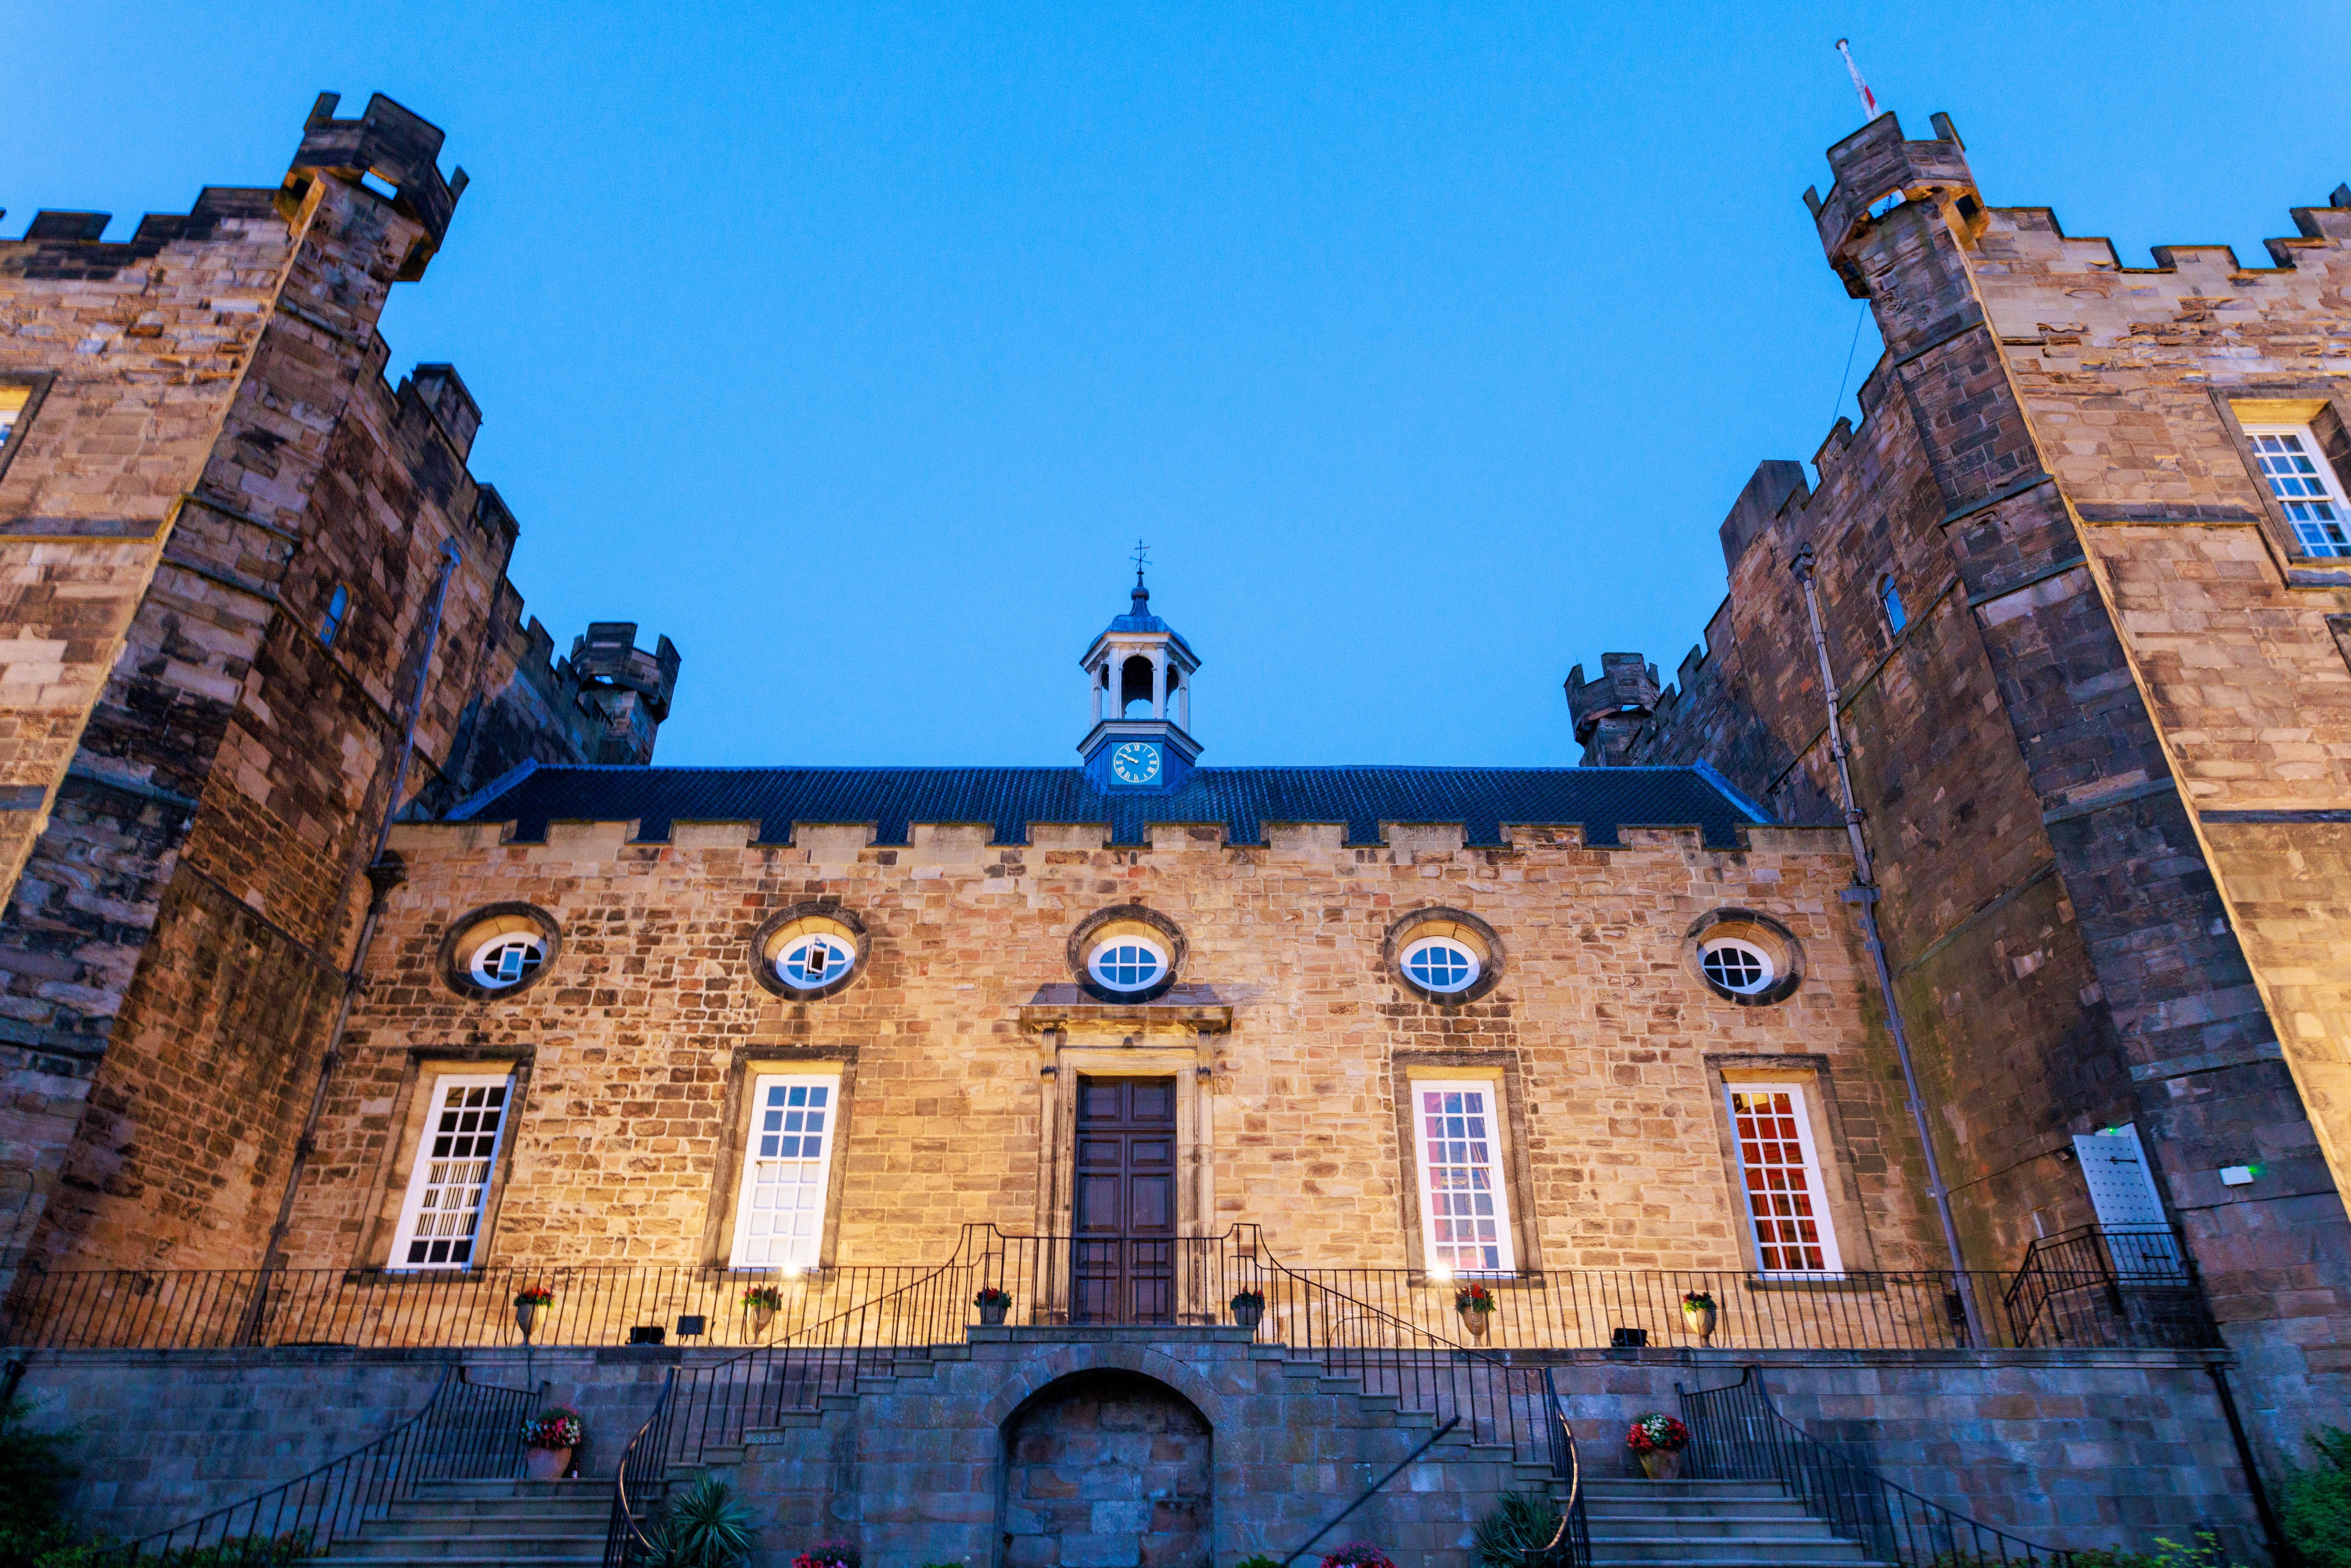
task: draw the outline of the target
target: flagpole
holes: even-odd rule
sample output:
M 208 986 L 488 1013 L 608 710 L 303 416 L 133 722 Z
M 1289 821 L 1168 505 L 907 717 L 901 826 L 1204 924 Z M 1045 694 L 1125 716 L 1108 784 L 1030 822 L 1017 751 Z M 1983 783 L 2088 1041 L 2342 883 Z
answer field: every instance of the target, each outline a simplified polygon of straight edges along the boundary
M 1873 120 L 1882 112 L 1873 93 L 1865 79 L 1851 52 L 1848 39 L 1839 38 L 1834 47 L 1844 60 L 1855 89 L 1864 108 L 1866 120 Z

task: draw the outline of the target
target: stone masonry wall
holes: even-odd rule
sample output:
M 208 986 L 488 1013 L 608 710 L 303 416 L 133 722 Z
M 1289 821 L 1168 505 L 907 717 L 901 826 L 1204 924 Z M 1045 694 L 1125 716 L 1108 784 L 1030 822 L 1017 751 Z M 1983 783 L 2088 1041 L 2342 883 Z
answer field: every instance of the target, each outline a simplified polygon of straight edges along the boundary
M 1227 847 L 1213 829 L 1159 828 L 1148 851 L 1105 848 L 1103 829 L 1033 829 L 1028 845 L 988 844 L 986 829 L 917 827 L 909 848 L 869 848 L 869 830 L 798 828 L 792 844 L 751 844 L 747 824 L 678 825 L 668 843 L 629 842 L 627 824 L 555 824 L 545 843 L 503 843 L 497 825 L 403 825 L 393 841 L 411 870 L 384 916 L 380 977 L 355 1017 L 297 1220 L 297 1262 L 323 1268 L 382 1262 L 409 1168 L 406 1121 L 432 1062 L 507 1063 L 521 1071 L 486 1260 L 537 1265 L 713 1262 L 730 1256 L 729 1086 L 753 1060 L 825 1060 L 852 1067 L 836 1151 L 840 1264 L 943 1261 L 971 1222 L 1029 1234 L 1040 1212 L 1040 1067 L 1053 1043 L 1023 1025 L 1022 1009 L 1048 987 L 1067 988 L 1070 931 L 1101 907 L 1143 902 L 1186 932 L 1187 997 L 1232 1006 L 1233 1029 L 1215 1040 L 1200 1135 L 1208 1176 L 1203 1228 L 1259 1222 L 1278 1256 L 1298 1266 L 1405 1265 L 1407 1181 L 1390 1069 L 1402 1053 L 1437 1051 L 1522 1075 L 1530 1269 L 1741 1268 L 1748 1259 L 1708 1054 L 1819 1069 L 1840 1113 L 1842 1145 L 1827 1148 L 1849 1265 L 1901 1269 L 1932 1262 L 1891 1061 L 1860 1004 L 1839 833 L 1755 827 L 1743 852 L 1702 850 L 1692 832 L 1626 831 L 1625 849 L 1582 849 L 1573 832 L 1525 832 L 1507 850 L 1463 849 L 1458 830 L 1392 830 L 1390 848 L 1343 849 L 1337 829 L 1273 829 L 1270 848 Z M 1383 934 L 1402 915 L 1432 904 L 1468 909 L 1498 929 L 1507 956 L 1500 988 L 1477 1004 L 1443 1009 L 1411 999 L 1382 965 Z M 871 933 L 868 967 L 843 993 L 813 1004 L 774 998 L 752 980 L 752 935 L 773 912 L 815 899 L 838 903 Z M 1802 990 L 1776 1007 L 1735 1007 L 1708 992 L 1681 951 L 1693 921 L 1726 905 L 1763 911 L 1795 932 L 1809 968 Z M 543 908 L 562 934 L 549 972 L 516 993 L 461 998 L 439 977 L 442 941 L 471 910 L 510 902 Z M 1192 1035 L 1139 1014 L 1125 1027 L 1139 1048 Z
M 1680 761 L 1729 740 L 1717 764 L 1779 805 L 1805 774 L 1815 796 L 1830 787 L 1815 661 L 1789 564 L 1799 546 L 1813 548 L 1860 798 L 1883 871 L 1888 946 L 1949 1144 L 1956 1205 L 1977 1262 L 2011 1266 L 2032 1239 L 2091 1218 L 2067 1135 L 2124 1120 L 2137 1124 L 2247 1375 L 2268 1455 L 2282 1458 L 2337 1396 L 2351 1316 L 2351 1240 L 2306 1103 L 2325 1113 L 2335 977 L 2315 882 L 2292 855 L 2239 869 L 2268 918 L 2257 925 L 2230 898 L 2212 808 L 2303 810 L 2333 785 L 2331 721 L 2351 687 L 2325 618 L 2351 575 L 2294 567 L 2265 551 L 2262 494 L 2228 434 L 2227 386 L 2258 396 L 2309 395 L 2339 317 L 2342 214 L 2302 214 L 2305 239 L 2278 248 L 2295 267 L 2221 290 L 2209 258 L 2166 251 L 2157 275 L 2119 273 L 2103 242 L 2064 241 L 2044 212 L 1985 209 L 1947 121 L 1933 141 L 1906 141 L 1889 115 L 1830 150 L 1838 185 L 1813 206 L 1832 266 L 1875 310 L 1888 352 L 1864 391 L 1865 427 L 1832 434 L 1817 495 L 1785 478 L 1746 496 L 1723 531 L 1733 583 L 1703 655 L 1627 749 L 1631 760 Z M 2287 987 L 2307 999 L 2291 1080 L 2274 1024 Z M 2258 1157 L 2272 1185 L 2222 1191 L 2219 1167 Z M 1878 599 L 1889 575 L 1910 617 L 1895 637 Z M 2301 822 L 2323 864 L 2329 829 Z
M 1049 1335 L 974 1329 L 968 1349 L 951 1346 L 927 1377 L 885 1378 L 760 1435 L 732 1465 L 739 1488 L 763 1509 L 759 1562 L 779 1565 L 819 1538 L 858 1540 L 869 1562 L 992 1561 L 1001 1458 L 1025 1402 L 1091 1373 L 1149 1377 L 1207 1420 L 1217 1563 L 1263 1549 L 1282 1552 L 1428 1435 L 1433 1423 L 1402 1418 L 1228 1331 L 1168 1334 L 1120 1329 Z M 1622 1433 L 1642 1411 L 1678 1409 L 1675 1386 L 1719 1388 L 1754 1363 L 1783 1416 L 1920 1494 L 2046 1546 L 2147 1548 L 2155 1537 L 2216 1528 L 2237 1561 L 2255 1561 L 2255 1514 L 2204 1366 L 2193 1357 L 2157 1353 L 1614 1353 L 1552 1358 L 1588 1475 L 1632 1474 Z M 671 1367 L 714 1360 L 710 1353 L 648 1349 L 356 1353 L 323 1349 L 197 1353 L 31 1352 L 24 1390 L 43 1427 L 79 1427 L 72 1503 L 85 1526 L 125 1536 L 162 1528 L 290 1479 L 384 1432 L 423 1405 L 444 1367 L 460 1362 L 477 1381 L 516 1388 L 538 1385 L 586 1416 L 582 1475 L 607 1478 Z M 1342 1529 L 1339 1539 L 1373 1539 L 1407 1565 L 1464 1563 L 1468 1529 L 1504 1487 L 1532 1488 L 1537 1478 L 1499 1453 L 1447 1442 Z
M 394 389 L 376 323 L 393 282 L 420 276 L 455 197 L 435 166 L 440 132 L 380 97 L 355 120 L 317 108 L 282 191 L 208 192 L 189 217 L 147 219 L 131 243 L 111 246 L 37 220 L 31 239 L 0 247 L 0 374 L 48 378 L 0 485 L 0 690 L 26 695 L 16 738 L 1 737 L 0 837 L 32 821 L 0 927 L 0 1293 L 22 1260 L 251 1267 L 276 1217 L 365 892 L 359 876 L 389 800 L 419 664 L 429 674 L 407 793 L 434 792 L 477 693 L 540 673 L 517 669 L 518 598 L 503 575 L 517 536 L 513 520 L 465 466 L 480 416 L 451 369 L 426 365 Z M 461 768 L 495 774 L 520 759 L 503 734 L 468 741 Z M 606 728 L 601 713 L 555 723 L 575 760 Z M 423 639 L 448 547 L 460 554 L 434 646 Z M 339 586 L 348 605 L 329 640 L 322 635 Z M 360 183 L 369 171 L 397 183 L 391 199 Z M 464 770 L 439 792 L 472 787 Z

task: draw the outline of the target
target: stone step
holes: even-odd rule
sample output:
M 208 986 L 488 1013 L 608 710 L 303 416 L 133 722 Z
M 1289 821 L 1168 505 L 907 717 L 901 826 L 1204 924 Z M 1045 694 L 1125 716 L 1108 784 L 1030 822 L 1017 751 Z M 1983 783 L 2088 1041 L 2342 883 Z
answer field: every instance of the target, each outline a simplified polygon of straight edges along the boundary
M 1586 1513 L 1593 1520 L 1641 1520 L 1663 1522 L 1672 1520 L 1711 1517 L 1732 1511 L 1742 1517 L 1794 1519 L 1813 1517 L 1800 1500 L 1785 1498 L 1756 1498 L 1714 1500 L 1667 1498 L 1631 1500 L 1599 1496 L 1587 1492 L 1585 1498 Z
M 1728 1480 L 1697 1479 L 1652 1480 L 1641 1478 L 1617 1477 L 1593 1477 L 1587 1472 L 1584 1482 L 1587 1496 L 1634 1499 L 1647 1497 L 1719 1500 L 1745 1498 L 1762 1499 L 1782 1499 L 1788 1496 L 1786 1489 L 1777 1480 Z
M 427 1542 L 413 1544 L 413 1549 L 409 1555 L 345 1558 L 340 1542 L 321 1562 L 367 1563 L 371 1568 L 436 1568 L 446 1563 L 462 1568 L 498 1568 L 516 1560 L 505 1555 L 444 1549 Z M 532 1568 L 600 1568 L 603 1561 L 603 1537 L 596 1538 L 594 1552 L 528 1559 Z
M 585 1478 L 544 1481 L 525 1479 L 434 1479 L 420 1481 L 413 1498 L 420 1501 L 467 1499 L 488 1500 L 515 1499 L 550 1502 L 598 1494 L 609 1494 L 610 1478 L 601 1480 Z
M 1592 1542 L 1593 1560 L 1623 1563 L 1693 1563 L 1766 1565 L 1770 1568 L 1828 1568 L 1832 1565 L 1855 1565 L 1868 1561 L 1860 1544 L 1834 1539 L 1782 1540 L 1748 1536 L 1698 1537 L 1682 1533 L 1646 1537 L 1613 1537 L 1604 1540 L 1594 1531 Z
M 393 1503 L 392 1511 L 394 1518 L 413 1513 L 434 1517 L 459 1517 L 486 1520 L 556 1517 L 594 1517 L 610 1505 L 611 1483 L 608 1479 L 565 1483 L 569 1490 L 561 1495 L 548 1497 L 486 1497 L 438 1495 L 427 1490 Z
M 1631 1540 L 1669 1537 L 1701 1538 L 1731 1537 L 1762 1539 L 1834 1541 L 1837 1539 L 1824 1521 L 1801 1512 L 1791 1515 L 1758 1515 L 1729 1511 L 1668 1516 L 1600 1515 L 1587 1509 L 1587 1518 L 1593 1540 Z
M 605 1542 L 605 1531 L 529 1534 L 452 1531 L 444 1525 L 423 1529 L 423 1521 L 412 1521 L 420 1527 L 385 1537 L 356 1536 L 337 1542 L 331 1556 L 340 1561 L 379 1563 L 388 1559 L 406 1560 L 427 1552 L 449 1561 L 466 1554 L 486 1556 L 487 1561 L 539 1563 L 550 1559 L 568 1560 L 589 1556 L 601 1558 Z
M 478 1512 L 479 1504 L 465 1504 L 443 1510 L 405 1501 L 394 1504 L 388 1517 L 366 1521 L 360 1532 L 363 1537 L 425 1529 L 443 1534 L 459 1534 L 474 1531 L 494 1533 L 555 1533 L 585 1532 L 602 1529 L 611 1511 L 611 1492 L 607 1490 L 590 1503 L 562 1505 L 517 1512 Z

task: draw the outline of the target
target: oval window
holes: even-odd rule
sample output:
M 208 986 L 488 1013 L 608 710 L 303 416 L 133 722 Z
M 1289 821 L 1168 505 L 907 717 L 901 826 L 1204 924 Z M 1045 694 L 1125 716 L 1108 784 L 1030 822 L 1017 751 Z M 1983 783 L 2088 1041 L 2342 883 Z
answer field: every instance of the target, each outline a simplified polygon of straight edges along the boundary
M 1702 949 L 1701 967 L 1706 977 L 1723 989 L 1735 994 L 1745 995 L 1760 992 L 1771 985 L 1775 977 L 1775 967 L 1768 954 L 1743 941 L 1723 938 L 1708 942 Z
M 1433 937 L 1416 942 L 1406 948 L 1399 962 L 1407 978 L 1430 992 L 1451 993 L 1467 989 L 1476 982 L 1482 969 L 1479 956 L 1468 946 L 1449 938 Z
M 1167 968 L 1167 954 L 1155 942 L 1134 933 L 1122 933 L 1097 945 L 1088 957 L 1088 971 L 1104 988 L 1118 992 L 1134 992 L 1148 989 L 1158 982 Z
M 799 988 L 816 988 L 832 984 L 846 975 L 855 963 L 855 946 L 838 935 L 820 932 L 798 936 L 788 942 L 776 956 L 777 973 L 787 984 Z
M 494 936 L 475 949 L 468 967 L 472 979 L 486 989 L 504 989 L 519 984 L 535 973 L 546 960 L 546 946 L 539 937 L 525 933 L 506 933 Z

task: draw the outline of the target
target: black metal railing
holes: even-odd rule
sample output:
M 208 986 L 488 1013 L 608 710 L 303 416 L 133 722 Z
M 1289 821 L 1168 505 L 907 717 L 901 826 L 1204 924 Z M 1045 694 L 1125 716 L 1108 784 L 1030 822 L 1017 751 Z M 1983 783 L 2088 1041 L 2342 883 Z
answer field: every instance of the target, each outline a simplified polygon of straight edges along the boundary
M 528 1336 L 538 1345 L 621 1345 L 655 1330 L 668 1343 L 736 1350 L 777 1343 L 867 1302 L 895 1299 L 911 1282 L 958 1266 L 1017 1297 L 1009 1322 L 1039 1327 L 1092 1322 L 1201 1323 L 1229 1321 L 1228 1300 L 1267 1271 L 1250 1226 L 1223 1237 L 1167 1239 L 1014 1237 L 975 1226 L 946 1264 L 837 1267 L 797 1274 L 679 1267 L 496 1268 L 436 1273 L 343 1270 L 70 1270 L 23 1277 L 0 1329 L 0 1344 L 47 1348 L 191 1348 L 331 1344 L 360 1348 L 521 1346 L 513 1297 L 527 1286 L 553 1291 Z M 1476 1343 L 1497 1351 L 1625 1346 L 1771 1350 L 1966 1348 L 1970 1343 L 1961 1296 L 1973 1292 L 1984 1322 L 2007 1325 L 2006 1343 L 2196 1349 L 2213 1343 L 2194 1281 L 2099 1237 L 2034 1250 L 2018 1273 L 1924 1271 L 1779 1278 L 1736 1270 L 1566 1270 L 1486 1279 L 1497 1301 Z M 1459 1282 L 1405 1269 L 1283 1268 L 1297 1287 L 1267 1305 L 1271 1339 L 1288 1336 L 1287 1314 L 1302 1312 L 1332 1342 L 1403 1323 L 1446 1343 L 1472 1342 L 1451 1305 Z M 969 1291 L 889 1317 L 904 1345 L 960 1337 Z M 1712 1325 L 1683 1306 L 1694 1293 L 1715 1302 Z M 771 1311 L 746 1305 L 747 1291 L 772 1291 Z
M 429 1480 L 493 1479 L 520 1473 L 524 1425 L 537 1396 L 535 1391 L 475 1383 L 462 1367 L 446 1368 L 423 1406 L 380 1437 L 289 1482 L 110 1552 L 100 1561 L 126 1564 L 157 1558 L 165 1563 L 185 1562 L 200 1551 L 208 1568 L 260 1568 L 324 1554 L 334 1542 L 349 1537 Z
M 2071 1568 L 2071 1554 L 2036 1543 L 1958 1513 L 1881 1476 L 1789 1421 L 1771 1404 L 1759 1367 L 1748 1367 L 1737 1383 L 1713 1389 L 1687 1390 L 1676 1384 L 1684 1423 L 1692 1436 L 1682 1474 L 1693 1479 L 1776 1480 L 1827 1521 L 1834 1533 L 1863 1545 L 1874 1561 L 1928 1568 L 1939 1564 L 2050 1563 L 2055 1568 Z
M 605 1568 L 623 1568 L 650 1557 L 653 1544 L 646 1531 L 652 1507 L 663 1490 L 669 1460 L 669 1415 L 678 1379 L 674 1367 L 666 1377 L 652 1414 L 625 1448 L 617 1468 L 603 1559 Z
M 1591 1568 L 1592 1546 L 1582 1482 L 1580 1454 L 1573 1430 L 1556 1388 L 1552 1366 L 1541 1371 L 1553 1481 L 1564 1489 L 1560 1528 L 1547 1550 L 1552 1568 Z
M 2182 1239 L 2168 1227 L 2104 1228 L 2093 1225 L 2033 1241 L 2001 1296 L 2011 1336 L 2018 1347 L 2131 1345 L 2148 1348 L 2202 1349 L 2220 1344 L 2218 1331 Z

